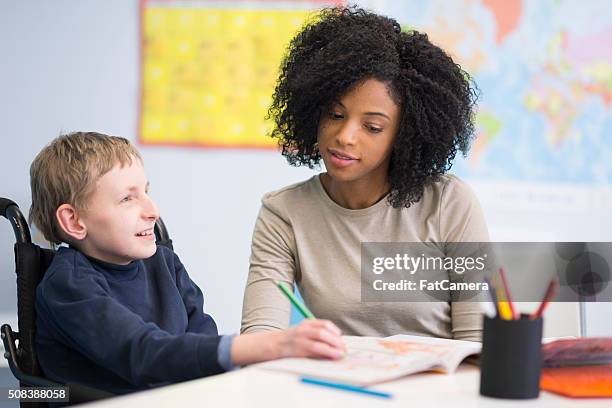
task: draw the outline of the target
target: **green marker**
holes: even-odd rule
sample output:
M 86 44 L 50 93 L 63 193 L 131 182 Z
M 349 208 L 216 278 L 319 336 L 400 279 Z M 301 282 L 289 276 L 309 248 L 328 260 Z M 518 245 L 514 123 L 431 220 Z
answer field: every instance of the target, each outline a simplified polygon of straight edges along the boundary
M 288 297 L 291 302 L 305 318 L 315 318 L 311 311 L 297 299 L 289 287 L 283 282 L 279 282 L 278 285 L 279 289 Z

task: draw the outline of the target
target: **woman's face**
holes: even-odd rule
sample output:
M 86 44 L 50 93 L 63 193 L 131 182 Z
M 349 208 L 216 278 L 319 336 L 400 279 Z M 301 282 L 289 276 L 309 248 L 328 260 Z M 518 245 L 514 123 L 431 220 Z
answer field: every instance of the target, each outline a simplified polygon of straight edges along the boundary
M 390 156 L 400 122 L 400 109 L 390 96 L 387 86 L 382 82 L 375 79 L 368 79 L 355 87 L 333 104 L 328 112 L 323 112 L 318 129 L 318 141 L 319 149 L 329 175 L 334 181 L 349 182 L 349 181 L 368 180 L 378 181 L 387 179 Z

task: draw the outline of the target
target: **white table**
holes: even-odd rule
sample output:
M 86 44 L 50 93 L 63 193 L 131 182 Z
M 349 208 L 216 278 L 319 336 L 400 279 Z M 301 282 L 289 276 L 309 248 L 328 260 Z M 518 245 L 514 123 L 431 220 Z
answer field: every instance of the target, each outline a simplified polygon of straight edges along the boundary
M 371 388 L 392 393 L 393 399 L 386 399 L 318 386 L 299 383 L 299 376 L 287 373 L 277 372 L 252 367 L 224 374 L 115 398 L 87 405 L 92 408 L 163 407 L 262 407 L 303 408 L 348 407 L 352 408 L 367 407 L 402 407 L 406 408 L 429 407 L 549 407 L 553 408 L 574 407 L 612 407 L 612 399 L 570 399 L 546 392 L 541 392 L 539 399 L 529 400 L 503 400 L 479 396 L 479 368 L 464 363 L 454 374 L 423 373 L 409 376 L 396 381 L 380 384 Z

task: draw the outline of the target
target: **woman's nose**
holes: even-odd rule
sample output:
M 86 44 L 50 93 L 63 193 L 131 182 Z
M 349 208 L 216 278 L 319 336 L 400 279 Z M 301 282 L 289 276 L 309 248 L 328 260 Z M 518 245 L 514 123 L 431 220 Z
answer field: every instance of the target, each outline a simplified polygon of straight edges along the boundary
M 346 122 L 339 128 L 336 134 L 336 138 L 337 142 L 341 145 L 354 145 L 356 141 L 357 130 L 355 125 L 349 122 Z

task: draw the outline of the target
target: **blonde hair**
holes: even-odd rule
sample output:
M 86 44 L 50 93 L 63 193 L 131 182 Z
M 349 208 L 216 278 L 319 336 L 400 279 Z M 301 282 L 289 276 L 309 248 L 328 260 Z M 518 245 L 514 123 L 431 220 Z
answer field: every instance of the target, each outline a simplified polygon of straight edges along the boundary
M 76 132 L 57 137 L 38 154 L 32 163 L 30 169 L 30 179 L 32 198 L 32 203 L 29 214 L 29 221 L 37 226 L 47 240 L 54 244 L 58 244 L 64 241 L 62 232 L 57 223 L 56 216 L 56 209 L 63 204 L 70 204 L 78 210 L 84 209 L 88 198 L 94 190 L 97 180 L 119 163 L 121 167 L 131 165 L 134 158 L 143 161 L 135 147 L 125 138 L 106 135 L 94 132 Z

